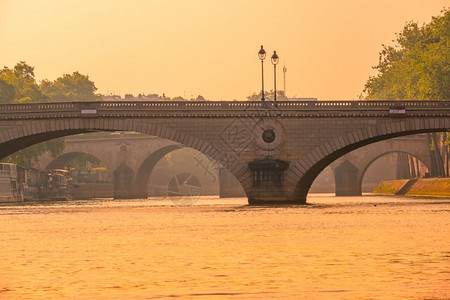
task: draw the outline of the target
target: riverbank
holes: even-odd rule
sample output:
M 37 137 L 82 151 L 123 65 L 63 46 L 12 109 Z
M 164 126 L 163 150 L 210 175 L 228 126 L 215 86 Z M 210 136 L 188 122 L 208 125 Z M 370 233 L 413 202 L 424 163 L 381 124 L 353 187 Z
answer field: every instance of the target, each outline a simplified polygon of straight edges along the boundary
M 381 194 L 400 195 L 413 195 L 436 196 L 441 196 L 450 197 L 450 178 L 428 178 L 424 179 L 398 180 L 388 181 L 384 181 L 379 184 L 373 191 L 373 193 Z

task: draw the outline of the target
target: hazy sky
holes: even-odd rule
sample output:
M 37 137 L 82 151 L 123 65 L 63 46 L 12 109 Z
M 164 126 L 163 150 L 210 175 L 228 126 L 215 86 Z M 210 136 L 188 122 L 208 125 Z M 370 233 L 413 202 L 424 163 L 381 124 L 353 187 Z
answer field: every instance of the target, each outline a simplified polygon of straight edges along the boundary
M 282 67 L 286 64 L 286 92 L 289 97 L 316 97 L 320 99 L 355 99 L 362 91 L 369 76 L 375 74 L 371 67 L 377 64 L 381 44 L 389 44 L 408 21 L 428 22 L 445 7 L 449 7 L 450 0 L 313 0 L 146 0 L 0 0 L 0 66 L 13 67 L 18 61 L 24 61 L 35 67 L 36 78 L 53 80 L 65 73 L 79 72 L 88 75 L 98 88 L 98 92 L 119 94 L 158 93 L 173 97 L 177 96 L 194 97 L 200 94 L 210 100 L 244 100 L 248 95 L 261 89 L 261 64 L 257 56 L 261 44 L 268 53 L 265 63 L 265 89 L 273 89 L 273 67 L 269 59 L 275 49 L 281 60 L 277 70 L 277 89 L 283 89 Z

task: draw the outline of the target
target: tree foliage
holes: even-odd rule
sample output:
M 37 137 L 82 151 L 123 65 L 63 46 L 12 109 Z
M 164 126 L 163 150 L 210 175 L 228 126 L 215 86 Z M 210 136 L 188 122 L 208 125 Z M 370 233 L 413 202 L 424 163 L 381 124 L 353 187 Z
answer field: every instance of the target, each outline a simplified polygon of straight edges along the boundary
M 433 17 L 431 23 L 420 26 L 414 22 L 407 23 L 401 32 L 397 34 L 395 46 L 382 45 L 382 50 L 379 54 L 379 64 L 374 67 L 378 72 L 377 76 L 370 77 L 365 85 L 366 100 L 450 100 L 450 11 L 443 9 L 441 16 Z M 449 152 L 448 145 L 450 141 L 448 135 L 432 133 L 427 135 L 430 145 L 431 168 L 430 172 L 434 176 L 449 176 Z
M 15 99 L 16 93 L 15 87 L 11 84 L 4 78 L 0 78 L 0 103 L 11 103 Z
M 255 93 L 255 92 L 248 96 L 247 97 L 248 101 L 261 101 L 262 91 L 257 92 L 259 93 Z M 272 90 L 268 91 L 265 91 L 264 94 L 265 100 L 269 101 L 273 101 L 274 97 L 274 91 Z M 277 93 L 277 101 L 284 101 L 289 99 L 285 96 L 285 95 L 284 91 L 280 90 L 278 90 Z
M 0 70 L 0 103 L 12 103 L 35 102 L 42 101 L 45 99 L 34 77 L 34 68 L 30 66 L 25 62 L 21 61 L 12 69 L 5 66 L 4 68 Z
M 177 96 L 171 99 L 173 101 L 188 101 L 186 99 L 181 96 Z
M 198 95 L 197 98 L 193 99 L 196 101 L 206 101 L 206 100 L 202 95 Z
M 382 50 L 379 54 L 379 64 L 374 67 L 378 72 L 377 76 L 370 77 L 366 84 L 364 90 L 367 100 L 375 100 L 379 99 L 388 100 L 445 100 L 450 99 L 450 25 L 449 21 L 450 17 L 449 11 L 444 9 L 439 17 L 433 17 L 431 23 L 420 26 L 414 22 L 407 23 L 401 32 L 397 34 L 395 46 L 382 45 Z
M 99 100 L 100 96 L 95 93 L 97 89 L 95 86 L 94 82 L 91 81 L 88 76 L 83 75 L 78 72 L 73 72 L 71 75 L 65 74 L 61 77 L 57 78 L 53 83 L 47 80 L 43 80 L 40 85 L 40 88 L 49 101 L 58 101 L 56 102 L 71 101 Z
M 101 163 L 101 160 L 94 156 L 90 154 L 86 153 L 80 153 L 80 154 L 70 161 L 68 167 L 78 169 L 76 170 L 81 170 L 85 171 L 88 170 L 88 166 L 89 164 L 97 166 Z
M 0 103 L 48 102 L 59 101 L 95 100 L 100 98 L 95 92 L 97 89 L 89 77 L 76 72 L 70 75 L 65 74 L 54 81 L 44 80 L 39 84 L 35 80 L 34 68 L 23 61 L 15 65 L 12 69 L 5 66 L 0 72 Z M 48 153 L 55 157 L 63 152 L 65 144 L 64 138 L 59 138 L 34 145 L 19 151 L 4 160 L 10 162 L 25 166 L 31 166 L 32 161 L 36 162 L 41 154 Z
M 53 157 L 60 155 L 64 151 L 65 143 L 65 138 L 58 138 L 52 140 L 36 144 L 16 152 L 9 156 L 2 161 L 18 164 L 17 165 L 28 167 L 34 167 L 32 162 L 37 162 L 40 156 L 45 153 L 49 153 Z

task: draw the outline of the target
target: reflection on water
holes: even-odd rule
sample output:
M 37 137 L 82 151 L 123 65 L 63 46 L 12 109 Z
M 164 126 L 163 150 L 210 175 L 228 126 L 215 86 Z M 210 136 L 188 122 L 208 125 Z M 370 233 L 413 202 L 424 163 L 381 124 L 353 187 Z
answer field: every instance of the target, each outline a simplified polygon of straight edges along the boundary
M 339 299 L 450 298 L 449 199 L 402 198 L 373 196 L 338 198 L 327 195 L 311 195 L 307 201 L 313 205 L 268 207 L 246 205 L 246 199 L 222 199 L 202 197 L 192 206 L 176 206 L 169 200 L 150 199 L 145 201 L 131 200 L 112 201 L 108 200 L 32 203 L 24 205 L 0 205 L 0 242 L 2 249 L 0 272 L 0 298 L 17 299 L 52 298 L 90 299 L 94 298 L 123 299 L 183 298 L 200 299 L 230 298 L 239 299 L 274 298 Z

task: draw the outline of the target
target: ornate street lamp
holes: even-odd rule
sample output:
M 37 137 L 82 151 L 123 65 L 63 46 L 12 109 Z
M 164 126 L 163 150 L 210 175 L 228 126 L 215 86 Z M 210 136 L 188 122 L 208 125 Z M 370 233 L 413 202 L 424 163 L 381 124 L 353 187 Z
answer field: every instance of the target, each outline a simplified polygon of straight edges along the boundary
M 263 101 L 265 100 L 264 93 L 264 79 L 263 66 L 263 62 L 266 56 L 266 53 L 264 49 L 263 50 L 263 45 L 261 45 L 261 48 L 258 53 L 258 56 L 261 61 L 262 65 L 262 93 L 261 100 Z
M 276 65 L 278 64 L 279 60 L 279 58 L 275 50 L 271 58 L 272 63 L 274 66 L 274 101 L 278 100 L 277 99 L 276 84 Z

